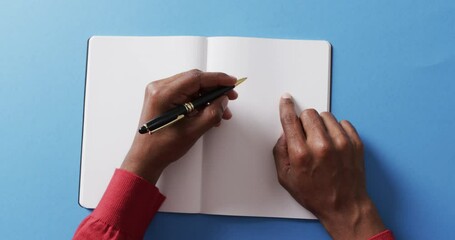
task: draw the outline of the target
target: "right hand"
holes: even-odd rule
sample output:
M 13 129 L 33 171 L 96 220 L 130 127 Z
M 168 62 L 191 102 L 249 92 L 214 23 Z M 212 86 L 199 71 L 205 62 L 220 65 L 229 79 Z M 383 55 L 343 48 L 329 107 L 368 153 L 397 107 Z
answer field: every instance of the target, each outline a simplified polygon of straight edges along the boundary
M 203 134 L 214 126 L 220 126 L 222 119 L 227 120 L 231 118 L 232 114 L 227 106 L 229 100 L 233 100 L 237 98 L 237 94 L 234 90 L 230 90 L 227 94 L 216 99 L 196 114 L 183 119 L 150 135 L 136 133 L 133 143 L 125 159 L 122 164 L 121 168 L 140 176 L 152 183 L 155 184 L 163 171 L 168 165 L 182 157 Z M 190 101 L 199 94 L 217 87 L 224 86 L 233 86 L 236 82 L 236 78 L 223 73 L 215 72 L 203 72 L 199 70 L 191 70 L 171 77 L 153 82 L 147 85 L 144 100 L 143 107 L 139 122 L 142 124 L 177 106 Z
M 279 182 L 302 206 L 306 208 L 319 218 L 321 222 L 334 239 L 366 239 L 386 229 L 385 228 L 374 205 L 368 195 L 366 189 L 362 142 L 353 126 L 347 121 L 338 122 L 332 114 L 327 112 L 320 114 L 313 109 L 307 109 L 300 114 L 300 119 L 296 114 L 293 100 L 290 95 L 284 94 L 280 102 L 280 117 L 284 133 L 278 140 L 274 149 L 274 154 Z

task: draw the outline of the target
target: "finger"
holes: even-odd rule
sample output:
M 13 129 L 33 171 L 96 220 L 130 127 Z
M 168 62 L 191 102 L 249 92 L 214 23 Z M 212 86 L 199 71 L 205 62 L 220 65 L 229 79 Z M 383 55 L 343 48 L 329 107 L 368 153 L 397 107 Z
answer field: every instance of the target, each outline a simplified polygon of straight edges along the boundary
M 364 160 L 364 153 L 363 144 L 356 130 L 352 124 L 349 121 L 343 120 L 339 123 L 343 128 L 349 137 L 354 146 L 355 151 L 355 155 L 356 157 L 354 159 L 355 163 L 358 168 L 363 170 L 365 169 Z
M 323 121 L 316 110 L 312 109 L 306 109 L 301 113 L 300 117 L 305 133 L 306 133 L 307 143 L 326 143 L 330 141 L 329 138 L 326 128 Z
M 232 117 L 232 113 L 229 107 L 227 107 L 224 112 L 222 118 L 222 119 L 227 120 L 231 119 Z
M 225 73 L 219 72 L 202 72 L 204 73 L 200 76 L 200 80 L 199 82 L 201 89 L 217 87 L 222 86 L 234 86 L 238 79 Z
M 290 165 L 288 151 L 286 139 L 284 135 L 285 134 L 282 134 L 275 145 L 273 149 L 273 153 L 277 172 L 278 178 L 279 181 L 282 186 L 284 182 L 290 169 Z
M 234 90 L 232 90 L 226 93 L 227 97 L 228 95 L 229 100 L 234 100 L 238 98 L 238 93 Z
M 177 75 L 170 78 L 175 80 L 170 82 L 170 86 L 169 86 L 172 90 L 172 92 L 189 96 L 193 95 L 197 93 L 202 90 L 222 86 L 232 86 L 236 84 L 237 79 L 224 73 L 218 72 L 203 72 L 199 70 L 195 69 Z
M 324 112 L 320 114 L 320 115 L 327 130 L 328 134 L 330 137 L 332 142 L 337 150 L 342 151 L 347 150 L 349 147 L 351 143 L 348 136 L 343 128 L 332 114 L 328 112 Z
M 280 109 L 280 118 L 282 126 L 286 140 L 289 154 L 291 157 L 291 159 L 295 159 L 292 156 L 299 156 L 302 148 L 304 148 L 306 144 L 305 141 L 305 134 L 302 127 L 301 123 L 296 114 L 295 110 L 295 106 L 291 95 L 287 93 L 281 97 L 279 109 Z
M 356 130 L 352 124 L 348 121 L 346 120 L 342 120 L 340 123 L 340 124 L 353 144 L 357 151 L 358 152 L 363 155 L 363 144 Z
M 209 105 L 199 112 L 201 113 L 188 120 L 187 130 L 189 135 L 192 136 L 198 137 L 205 133 L 206 131 L 220 123 L 229 101 L 227 96 L 223 96 L 216 99 Z

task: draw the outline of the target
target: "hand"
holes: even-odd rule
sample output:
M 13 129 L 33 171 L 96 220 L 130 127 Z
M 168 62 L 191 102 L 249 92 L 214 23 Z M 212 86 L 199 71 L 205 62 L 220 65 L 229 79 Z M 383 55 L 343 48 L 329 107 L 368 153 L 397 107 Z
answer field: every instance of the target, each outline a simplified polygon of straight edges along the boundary
M 288 94 L 284 94 L 280 102 L 280 117 L 284 133 L 278 140 L 274 149 L 274 154 L 278 177 L 280 184 L 292 195 L 294 199 L 318 217 L 333 239 L 366 239 L 386 229 L 385 228 L 366 190 L 363 154 L 363 145 L 355 129 L 349 122 L 344 120 L 339 123 L 331 113 L 325 112 L 319 115 L 314 109 L 308 109 L 302 112 L 299 119 L 296 114 L 292 97 Z
M 201 136 L 212 127 L 220 125 L 222 119 L 230 119 L 232 114 L 227 106 L 229 100 L 233 100 L 237 98 L 237 93 L 232 90 L 223 96 L 213 101 L 206 107 L 200 111 L 152 134 L 142 134 L 136 133 L 133 143 L 121 167 L 121 168 L 136 174 L 155 184 L 164 169 L 171 163 L 182 157 Z M 155 81 L 147 85 L 145 95 L 142 112 L 139 122 L 141 125 L 172 108 L 190 101 L 194 99 L 200 93 L 221 86 L 234 86 L 237 79 L 223 73 L 202 72 L 198 70 L 192 70 L 161 80 Z

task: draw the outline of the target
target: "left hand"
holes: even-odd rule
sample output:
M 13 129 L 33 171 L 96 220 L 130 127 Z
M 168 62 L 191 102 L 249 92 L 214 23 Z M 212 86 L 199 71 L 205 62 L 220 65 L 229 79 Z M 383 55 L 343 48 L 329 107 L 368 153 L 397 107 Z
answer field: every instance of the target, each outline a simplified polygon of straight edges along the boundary
M 212 102 L 206 107 L 190 117 L 185 118 L 150 135 L 136 133 L 133 143 L 121 167 L 121 168 L 136 174 L 155 184 L 164 169 L 171 163 L 181 158 L 202 135 L 211 128 L 220 124 L 222 119 L 226 120 L 231 118 L 232 114 L 227 106 L 229 100 L 233 100 L 237 98 L 237 93 L 233 90 L 228 92 L 225 96 L 220 97 Z M 223 73 L 207 72 L 203 72 L 199 70 L 192 70 L 171 77 L 153 82 L 147 85 L 145 95 L 142 112 L 139 123 L 142 124 L 154 118 L 172 108 L 183 104 L 192 100 L 200 93 L 221 86 L 233 86 L 237 82 L 235 78 Z
M 381 218 L 367 192 L 366 187 L 363 150 L 363 144 L 356 130 L 349 122 L 344 120 L 340 122 L 329 112 L 319 113 L 313 109 L 307 109 L 297 116 L 292 98 L 289 94 L 284 94 L 280 102 L 280 116 L 284 134 L 278 140 L 274 150 L 274 154 L 279 183 L 291 194 L 295 200 L 318 217 L 333 239 L 366 239 L 380 232 L 385 230 Z

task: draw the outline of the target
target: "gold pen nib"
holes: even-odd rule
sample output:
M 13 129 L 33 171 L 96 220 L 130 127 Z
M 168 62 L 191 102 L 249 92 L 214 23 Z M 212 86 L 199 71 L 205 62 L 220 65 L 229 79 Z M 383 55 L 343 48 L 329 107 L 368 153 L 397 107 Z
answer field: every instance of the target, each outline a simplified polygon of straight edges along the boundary
M 235 85 L 236 86 L 238 86 L 239 85 L 247 79 L 247 77 L 242 78 L 238 79 Z

